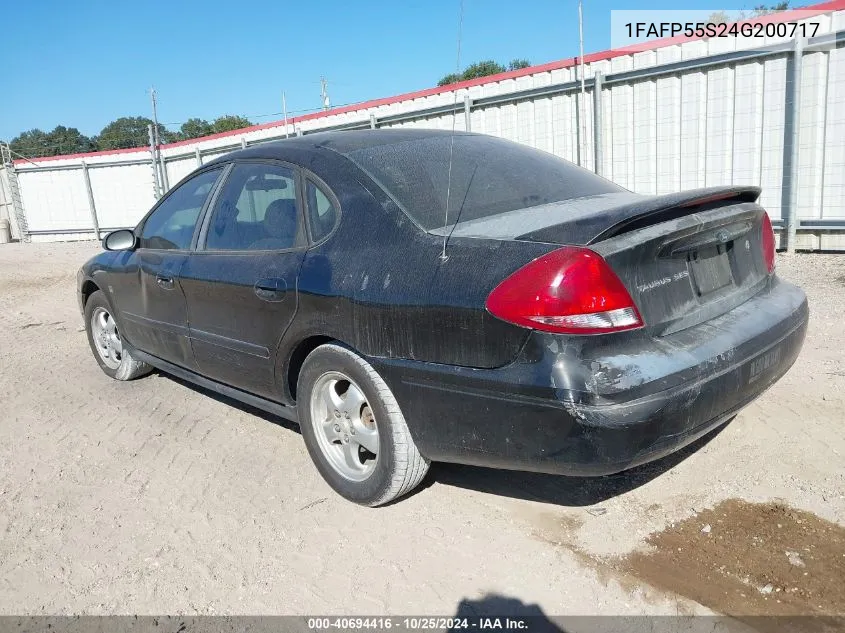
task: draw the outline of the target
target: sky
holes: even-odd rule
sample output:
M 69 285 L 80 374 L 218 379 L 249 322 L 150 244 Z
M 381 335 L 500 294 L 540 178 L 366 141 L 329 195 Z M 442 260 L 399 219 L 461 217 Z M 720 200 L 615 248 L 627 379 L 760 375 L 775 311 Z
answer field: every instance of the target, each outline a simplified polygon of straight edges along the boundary
M 320 78 L 325 76 L 332 105 L 341 105 L 428 88 L 456 68 L 460 0 L 399 1 L 277 0 L 168 0 L 75 0 L 8 0 L 2 8 L 4 61 L 0 97 L 0 139 L 7 140 L 32 127 L 48 131 L 59 124 L 93 135 L 119 116 L 150 116 L 150 86 L 157 90 L 159 121 L 174 129 L 191 116 L 211 120 L 223 114 L 242 114 L 257 124 L 280 119 L 284 90 L 289 114 L 320 108 Z M 504 64 L 516 57 L 538 64 L 578 55 L 577 0 L 464 0 L 460 66 L 490 58 Z M 584 0 L 584 53 L 609 49 L 611 9 L 677 9 L 677 1 Z M 702 0 L 689 8 L 716 11 L 726 7 L 717 0 Z M 731 2 L 730 9 L 750 8 L 755 2 Z

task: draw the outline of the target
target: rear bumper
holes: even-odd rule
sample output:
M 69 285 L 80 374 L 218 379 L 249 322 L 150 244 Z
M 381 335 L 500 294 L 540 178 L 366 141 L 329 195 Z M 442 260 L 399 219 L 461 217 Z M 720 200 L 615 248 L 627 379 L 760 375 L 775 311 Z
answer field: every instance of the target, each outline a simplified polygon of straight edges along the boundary
M 501 369 L 483 370 L 408 361 L 370 359 L 395 393 L 419 449 L 430 459 L 511 469 L 577 475 L 601 475 L 617 472 L 668 455 L 729 420 L 736 412 L 759 396 L 788 370 L 799 354 L 806 332 L 809 311 L 804 293 L 795 286 L 774 279 L 767 289 L 723 316 L 665 337 L 653 338 L 640 333 L 610 337 L 563 337 L 534 333 L 517 361 Z

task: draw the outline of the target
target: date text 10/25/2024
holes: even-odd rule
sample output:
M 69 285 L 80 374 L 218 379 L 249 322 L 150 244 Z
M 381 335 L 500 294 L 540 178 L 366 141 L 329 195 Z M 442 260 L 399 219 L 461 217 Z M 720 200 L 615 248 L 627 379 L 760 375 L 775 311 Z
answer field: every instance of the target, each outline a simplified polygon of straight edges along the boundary
M 307 619 L 307 628 L 312 631 L 331 630 L 371 630 L 375 629 L 404 631 L 421 630 L 499 630 L 532 631 L 532 617 L 430 617 L 425 616 L 417 617 L 388 617 L 316 617 Z

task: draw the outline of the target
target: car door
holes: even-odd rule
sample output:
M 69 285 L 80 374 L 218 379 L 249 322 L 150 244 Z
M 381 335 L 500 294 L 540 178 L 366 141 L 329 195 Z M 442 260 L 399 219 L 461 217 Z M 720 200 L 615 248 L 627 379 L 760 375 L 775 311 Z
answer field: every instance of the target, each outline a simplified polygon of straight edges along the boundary
M 296 169 L 286 164 L 258 161 L 239 161 L 234 164 L 217 194 L 201 230 L 197 249 L 188 256 L 179 276 L 186 299 L 192 348 L 199 372 L 207 377 L 261 396 L 278 399 L 279 395 L 274 375 L 275 354 L 282 336 L 293 318 L 297 308 L 296 280 L 307 245 Z
M 172 190 L 151 212 L 135 230 L 139 240 L 137 249 L 118 254 L 117 270 L 109 289 L 118 314 L 123 337 L 132 345 L 159 358 L 191 369 L 195 367 L 189 337 L 186 300 L 179 279 L 179 273 L 186 260 L 198 230 L 198 222 L 223 169 L 219 167 L 201 172 Z

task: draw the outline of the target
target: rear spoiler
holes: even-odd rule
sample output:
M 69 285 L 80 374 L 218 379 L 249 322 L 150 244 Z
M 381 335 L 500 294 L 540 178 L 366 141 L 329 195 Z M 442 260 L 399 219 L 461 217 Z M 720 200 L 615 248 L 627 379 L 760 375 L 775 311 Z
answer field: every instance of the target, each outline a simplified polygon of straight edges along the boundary
M 578 236 L 578 243 L 589 244 L 596 243 L 627 232 L 701 211 L 726 205 L 747 202 L 756 202 L 762 190 L 755 186 L 721 186 L 696 189 L 659 196 L 639 196 L 634 200 L 600 209 L 593 213 L 565 222 L 566 230 L 572 237 Z M 516 239 L 544 242 L 555 242 L 560 240 L 563 226 L 559 225 L 552 225 L 520 235 Z

